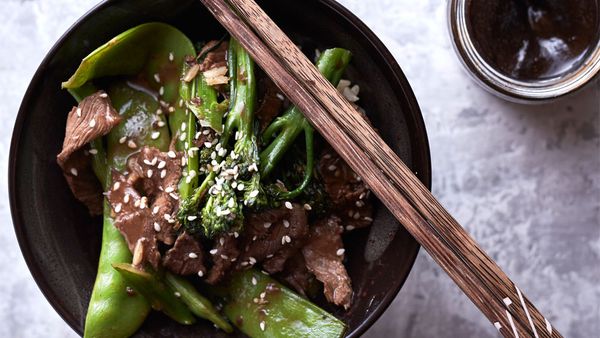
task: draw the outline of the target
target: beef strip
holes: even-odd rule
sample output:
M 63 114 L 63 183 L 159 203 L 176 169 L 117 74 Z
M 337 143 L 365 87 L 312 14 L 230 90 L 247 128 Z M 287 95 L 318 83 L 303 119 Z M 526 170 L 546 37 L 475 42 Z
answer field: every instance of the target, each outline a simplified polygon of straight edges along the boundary
M 243 250 L 239 264 L 240 268 L 253 265 L 262 262 L 262 266 L 264 270 L 270 273 L 275 273 L 283 270 L 286 260 L 299 250 L 302 246 L 307 237 L 308 233 L 307 217 L 304 208 L 300 205 L 296 204 L 292 204 L 292 210 L 283 206 L 277 209 L 272 209 L 256 214 L 251 214 L 247 216 L 245 224 L 245 231 L 241 242 Z
M 102 213 L 102 188 L 93 172 L 89 156 L 94 156 L 87 151 L 88 143 L 97 138 L 107 134 L 112 128 L 120 123 L 121 119 L 118 113 L 112 106 L 110 99 L 104 91 L 98 91 L 82 100 L 77 107 L 73 107 L 68 116 L 62 150 L 57 156 L 57 161 L 62 170 L 67 182 L 75 197 L 88 207 L 90 214 L 95 215 Z
M 182 232 L 178 237 L 173 247 L 167 251 L 163 260 L 163 265 L 172 272 L 179 275 L 189 275 L 194 274 L 203 275 L 206 273 L 206 269 L 203 263 L 204 259 L 203 249 L 200 243 L 193 237 L 186 232 Z
M 311 227 L 308 242 L 302 249 L 302 251 L 308 270 L 314 274 L 318 280 L 324 284 L 324 292 L 326 299 L 330 302 L 348 309 L 352 301 L 352 290 L 350 278 L 342 262 L 344 256 L 341 235 L 343 231 L 341 224 L 341 220 L 335 216 L 331 216 L 317 222 Z
M 322 153 L 318 165 L 318 169 L 324 183 L 326 191 L 332 202 L 332 212 L 341 218 L 342 224 L 349 230 L 368 226 L 372 223 L 373 207 L 370 197 L 370 191 L 361 179 L 331 147 L 327 146 Z
M 290 286 L 294 288 L 299 294 L 306 296 L 308 290 L 310 285 L 311 279 L 314 279 L 314 275 L 312 275 L 306 266 L 306 263 L 303 255 L 301 251 L 299 251 L 293 255 L 286 261 L 284 270 L 279 274 L 280 278 Z
M 219 236 L 215 239 L 213 250 L 209 251 L 213 264 L 206 279 L 206 282 L 214 285 L 221 281 L 225 275 L 229 272 L 233 265 L 237 260 L 240 252 L 237 246 L 237 239 L 235 235 L 226 233 Z
M 283 106 L 283 100 L 278 97 L 278 94 L 281 95 L 278 88 L 268 76 L 262 76 L 259 81 L 259 95 L 260 99 L 258 108 L 255 113 L 255 115 L 260 122 L 260 130 L 264 130 L 280 112 Z
M 179 154 L 174 159 L 154 148 L 144 147 L 136 154 L 130 157 L 128 161 L 129 172 L 126 176 L 113 170 L 113 185 L 107 193 L 107 197 L 111 205 L 115 217 L 115 225 L 123 235 L 135 257 L 141 257 L 140 261 L 135 263 L 141 264 L 148 261 L 154 268 L 158 268 L 160 261 L 160 254 L 157 247 L 157 241 L 159 240 L 169 245 L 173 244 L 178 226 L 174 214 L 178 206 L 177 185 L 181 176 L 181 168 Z M 136 246 L 139 246 L 140 253 L 136 255 Z

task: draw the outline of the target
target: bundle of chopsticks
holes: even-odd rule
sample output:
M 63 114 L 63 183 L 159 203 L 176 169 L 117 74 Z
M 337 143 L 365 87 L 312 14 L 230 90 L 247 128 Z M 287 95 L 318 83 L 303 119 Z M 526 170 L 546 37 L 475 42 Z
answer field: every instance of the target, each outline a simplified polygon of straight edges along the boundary
M 377 196 L 398 220 L 427 251 L 503 335 L 507 337 L 561 337 L 560 333 L 552 327 L 548 320 L 527 300 L 519 289 L 443 207 L 362 116 L 319 72 L 310 61 L 286 35 L 253 0 L 201 0 L 218 21 L 239 41 L 261 67 L 294 104 L 301 108 L 308 120 L 362 178 Z

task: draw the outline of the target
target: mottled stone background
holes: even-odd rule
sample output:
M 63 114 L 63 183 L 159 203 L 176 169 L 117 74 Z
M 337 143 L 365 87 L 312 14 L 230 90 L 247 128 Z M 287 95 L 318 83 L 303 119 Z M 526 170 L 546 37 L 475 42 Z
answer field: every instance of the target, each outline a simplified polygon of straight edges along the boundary
M 430 137 L 433 167 L 433 192 L 442 202 L 519 285 L 566 337 L 597 337 L 600 330 L 600 121 L 600 87 L 597 83 L 574 97 L 552 104 L 540 106 L 524 106 L 505 102 L 488 94 L 471 82 L 462 69 L 451 47 L 446 27 L 446 2 L 441 0 L 342 0 L 344 4 L 368 24 L 391 50 L 406 74 L 421 106 Z M 97 0 L 1 0 L 0 5 L 0 115 L 3 127 L 0 133 L 0 165 L 6 174 L 11 128 L 24 91 L 38 64 L 57 38 L 79 17 L 95 4 Z M 406 284 L 390 308 L 368 333 L 367 337 L 497 337 L 496 331 L 435 263 L 422 251 Z M 2 179 L 0 205 L 0 337 L 72 337 L 76 336 L 47 303 L 30 276 L 16 242 L 9 211 L 6 179 Z

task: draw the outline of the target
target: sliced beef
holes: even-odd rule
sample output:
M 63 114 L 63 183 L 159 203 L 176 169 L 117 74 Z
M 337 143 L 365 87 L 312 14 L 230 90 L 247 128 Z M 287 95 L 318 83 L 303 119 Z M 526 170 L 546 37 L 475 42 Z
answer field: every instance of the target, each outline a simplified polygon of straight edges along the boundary
M 304 257 L 301 251 L 299 251 L 292 256 L 286 261 L 284 270 L 280 274 L 281 279 L 286 282 L 289 286 L 293 287 L 299 294 L 306 296 L 310 285 L 311 280 L 314 279 L 314 275 L 307 269 Z
M 326 192 L 331 197 L 333 213 L 340 217 L 343 224 L 347 230 L 368 226 L 372 223 L 373 208 L 369 190 L 362 180 L 331 147 L 327 146 L 324 150 L 321 155 L 319 160 L 318 169 L 324 183 Z
M 112 128 L 120 123 L 121 119 L 119 115 L 113 107 L 107 94 L 101 90 L 81 100 L 77 107 L 73 107 L 68 116 L 62 150 L 57 156 L 57 161 L 75 197 L 86 205 L 92 215 L 102 214 L 102 188 L 92 170 L 90 156 L 95 156 L 88 151 L 88 143 L 97 138 L 107 134 Z
M 206 55 L 200 65 L 199 71 L 204 72 L 214 68 L 227 67 L 227 61 L 226 57 L 228 49 L 228 42 L 221 42 L 214 40 L 208 42 L 202 49 L 199 54 L 201 56 Z
M 174 214 L 178 206 L 177 185 L 181 176 L 180 158 L 177 154 L 172 158 L 155 148 L 144 147 L 137 154 L 130 157 L 128 161 L 129 172 L 126 176 L 114 171 L 113 176 L 113 185 L 106 195 L 111 205 L 115 218 L 115 225 L 123 235 L 135 257 L 140 257 L 138 264 L 149 262 L 154 268 L 158 268 L 160 261 L 160 254 L 157 248 L 157 240 L 169 245 L 174 243 L 175 235 L 178 225 Z
M 338 217 L 332 216 L 328 218 L 320 220 L 311 227 L 308 242 L 302 249 L 302 251 L 308 270 L 314 274 L 317 279 L 323 283 L 324 287 L 324 293 L 328 301 L 346 309 L 350 307 L 352 299 L 352 292 L 351 281 L 345 268 L 342 262 L 344 255 L 341 237 L 342 230 L 341 221 Z
M 201 244 L 193 237 L 186 232 L 182 232 L 178 237 L 173 247 L 167 251 L 163 260 L 163 265 L 172 272 L 179 275 L 190 275 L 194 274 L 203 275 L 206 273 L 206 269 L 203 264 L 204 254 Z
M 259 81 L 259 95 L 260 99 L 258 108 L 255 114 L 260 123 L 260 130 L 264 130 L 280 112 L 283 106 L 283 99 L 278 88 L 268 76 L 262 76 Z
M 237 260 L 240 252 L 237 246 L 237 238 L 232 234 L 222 234 L 215 239 L 213 250 L 209 251 L 213 264 L 206 279 L 206 282 L 214 285 L 221 281 L 226 274 L 230 271 L 233 265 Z
M 272 273 L 282 271 L 286 261 L 290 257 L 300 249 L 306 240 L 308 233 L 307 217 L 304 208 L 297 204 L 292 204 L 290 210 L 285 206 L 275 209 L 264 211 L 260 213 L 247 215 L 244 233 L 241 243 L 242 253 L 240 257 L 239 268 L 250 266 L 262 262 L 262 266 L 265 271 Z

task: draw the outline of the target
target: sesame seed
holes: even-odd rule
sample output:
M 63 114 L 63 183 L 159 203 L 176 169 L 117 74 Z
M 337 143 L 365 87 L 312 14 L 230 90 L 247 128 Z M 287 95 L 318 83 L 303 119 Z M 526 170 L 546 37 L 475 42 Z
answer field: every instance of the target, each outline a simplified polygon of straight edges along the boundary
M 284 101 L 285 99 L 285 98 L 282 94 L 278 93 L 277 92 L 276 96 L 279 100 Z
M 172 113 L 175 111 L 175 107 L 171 106 L 169 106 L 168 109 L 169 112 Z M 186 114 L 187 116 L 187 111 Z
M 193 221 L 197 219 L 197 216 L 192 215 L 187 217 L 188 221 Z
M 261 331 L 265 331 L 265 325 L 266 325 L 264 321 L 261 321 L 259 325 L 261 330 Z
M 140 205 L 140 209 L 144 209 L 147 205 L 148 200 L 146 196 L 144 196 L 141 198 Z
M 233 233 L 234 237 L 234 238 L 238 238 L 239 237 L 239 233 L 237 231 Z
M 78 176 L 78 172 L 76 168 L 72 168 L 71 167 L 70 172 L 73 176 Z
M 330 171 L 334 171 L 338 168 L 336 166 L 332 164 L 333 165 L 329 165 L 327 169 Z
M 360 218 L 360 213 L 357 211 L 355 214 L 354 212 L 353 219 L 357 219 L 356 220 Z
M 165 187 L 165 192 L 170 193 L 174 191 L 174 187 L 170 186 L 166 188 Z
M 154 141 L 155 140 L 159 138 L 161 133 L 159 132 L 161 131 L 156 131 L 151 133 L 151 137 Z
M 239 183 L 237 187 L 238 191 L 243 191 L 245 186 L 243 183 Z
M 186 139 L 187 133 L 184 132 L 180 135 L 179 139 L 180 141 L 184 141 Z
M 96 123 L 96 120 L 95 119 L 91 119 L 89 122 L 89 127 L 91 128 L 95 127 Z
M 363 219 L 366 221 L 372 222 L 374 220 L 370 217 L 364 217 Z
M 263 299 L 266 297 L 266 292 L 261 292 L 259 296 L 262 300 Z
M 167 154 L 168 157 L 172 158 L 176 158 L 176 153 L 173 151 L 169 151 Z
M 212 147 L 212 143 L 209 142 L 205 142 L 204 145 L 206 148 L 211 148 Z
M 160 75 L 157 73 L 155 73 L 154 76 L 154 80 L 159 83 L 161 82 L 160 79 Z
M 120 181 L 119 183 L 118 181 L 114 183 L 113 188 L 114 191 L 118 190 L 120 187 Z
M 336 253 L 337 256 L 341 256 L 345 253 L 345 249 L 343 248 L 341 248 L 337 250 Z
M 173 52 L 170 52 L 168 56 L 169 61 L 172 62 L 173 62 L 174 58 L 174 56 Z
M 166 169 L 163 169 L 160 174 L 161 179 L 162 178 L 166 178 L 165 177 L 167 173 Z
M 198 255 L 195 253 L 192 252 L 188 254 L 188 257 L 193 259 L 198 258 Z
M 208 129 L 206 129 L 202 131 L 202 134 L 205 135 L 209 135 L 210 134 L 210 130 Z
M 156 111 L 157 116 L 158 115 L 162 115 L 163 113 L 162 109 L 160 108 L 159 107 Z
M 229 257 L 227 255 L 221 254 L 220 257 L 225 260 L 229 259 Z
M 219 242 L 222 247 L 224 244 L 224 238 L 220 237 L 222 238 L 219 238 Z
M 159 89 L 159 95 L 162 96 L 164 95 L 164 86 L 161 86 Z
M 324 155 L 323 154 L 323 158 L 326 159 L 330 159 L 332 157 L 331 154 L 327 153 Z
M 285 219 L 282 221 L 285 228 L 288 228 L 290 226 L 290 222 L 287 220 Z
M 161 231 L 161 227 L 159 223 L 155 222 L 154 223 L 154 229 L 156 232 L 160 232 Z
M 249 257 L 248 259 L 250 263 L 251 264 L 253 265 L 257 263 L 257 260 L 253 257 Z
M 178 298 L 181 297 L 181 293 L 176 291 L 175 293 L 174 291 L 174 295 Z
M 272 223 L 268 222 L 266 222 L 263 224 L 264 228 L 269 228 L 271 227 Z
M 285 235 L 283 236 L 282 236 L 281 240 L 281 244 L 284 245 L 287 243 L 291 242 L 291 238 L 289 236 Z M 289 242 L 288 240 L 289 238 Z
M 249 196 L 250 198 L 254 198 L 254 197 L 258 196 L 259 192 L 258 190 L 252 190 L 254 191 L 250 192 Z
M 349 226 L 346 226 L 346 231 L 351 231 L 355 229 L 355 227 L 351 225 L 347 225 Z
M 139 207 L 141 202 L 139 201 L 141 200 L 136 200 L 134 203 L 134 205 L 136 208 Z
M 131 149 L 137 148 L 137 147 L 136 143 L 132 140 L 129 140 L 127 144 L 129 148 L 133 148 Z
M 157 214 L 159 212 L 160 208 L 159 206 L 154 206 L 156 207 L 153 207 L 152 213 L 155 214 Z
M 90 149 L 89 152 L 90 154 L 95 155 L 98 153 L 97 149 Z
M 127 140 L 127 138 L 128 137 L 124 136 L 120 138 L 119 141 L 120 144 L 124 144 Z
M 257 280 L 253 275 L 251 282 L 252 280 L 252 284 L 254 285 L 257 285 Z
M 171 219 L 171 215 L 169 214 L 165 214 L 164 213 L 163 218 L 168 221 Z
M 118 213 L 121 211 L 122 205 L 123 204 L 119 203 L 115 206 L 114 210 L 117 214 Z
M 199 273 L 197 273 L 199 277 L 203 277 L 204 276 L 204 272 L 201 270 L 199 271 L 197 272 Z
M 291 210 L 292 208 L 293 210 L 293 206 L 291 202 L 287 201 L 284 203 L 286 208 Z
M 81 108 L 77 108 L 76 110 L 76 114 L 79 118 L 80 117 L 82 116 L 82 112 Z
M 359 199 L 361 199 L 362 200 L 365 196 L 366 195 L 364 192 L 359 195 Z
M 162 159 L 158 164 L 157 168 L 159 169 L 163 169 L 166 165 L 166 161 L 162 161 Z
M 214 255 L 219 251 L 217 249 L 213 249 L 208 252 L 212 255 Z
M 312 208 L 309 204 L 304 204 L 304 206 L 303 206 L 305 210 L 309 211 L 313 209 Z
M 157 123 L 158 127 L 163 127 L 165 126 L 165 122 L 161 120 L 162 121 L 158 121 Z
M 169 196 L 174 199 L 177 200 L 180 198 L 175 194 L 174 193 L 170 193 Z
M 124 199 L 123 197 L 123 202 L 127 204 L 128 203 L 130 199 L 130 195 L 129 194 L 125 194 Z
M 365 205 L 363 201 L 358 200 L 358 201 L 355 202 L 355 205 L 360 208 L 361 207 L 363 207 Z
M 153 170 L 149 169 L 147 171 L 147 177 L 150 178 L 151 178 L 153 174 Z
M 102 98 L 106 98 L 109 96 L 105 93 L 102 93 L 98 96 Z

